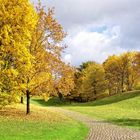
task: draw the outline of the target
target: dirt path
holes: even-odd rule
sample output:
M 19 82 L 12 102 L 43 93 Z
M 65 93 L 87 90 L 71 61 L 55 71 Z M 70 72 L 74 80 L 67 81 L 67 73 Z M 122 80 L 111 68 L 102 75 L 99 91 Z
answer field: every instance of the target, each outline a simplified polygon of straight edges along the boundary
M 140 132 L 138 131 L 131 130 L 126 128 L 122 128 L 118 126 L 107 123 L 101 121 L 97 121 L 83 114 L 76 112 L 63 109 L 59 108 L 52 108 L 50 109 L 54 109 L 54 110 L 62 113 L 74 119 L 82 122 L 86 124 L 90 129 L 89 135 L 88 136 L 86 140 L 140 140 Z

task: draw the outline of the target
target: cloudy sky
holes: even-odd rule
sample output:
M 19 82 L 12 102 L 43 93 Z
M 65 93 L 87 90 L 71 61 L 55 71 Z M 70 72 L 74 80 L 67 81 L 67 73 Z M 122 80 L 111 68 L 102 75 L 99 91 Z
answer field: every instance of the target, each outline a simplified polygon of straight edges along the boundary
M 69 62 L 73 65 L 78 65 L 85 61 L 91 60 L 99 62 L 103 62 L 109 55 L 115 54 L 119 54 L 125 51 L 140 50 L 140 0 L 40 0 L 45 4 L 51 7 L 55 7 L 55 14 L 60 24 L 61 23 L 68 35 L 65 40 L 65 42 L 68 46 L 63 57 L 64 61 Z

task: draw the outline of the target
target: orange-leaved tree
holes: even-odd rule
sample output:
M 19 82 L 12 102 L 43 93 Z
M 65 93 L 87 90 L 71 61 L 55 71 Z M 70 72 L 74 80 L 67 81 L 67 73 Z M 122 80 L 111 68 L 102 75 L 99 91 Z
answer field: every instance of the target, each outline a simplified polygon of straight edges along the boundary
M 60 62 L 56 60 L 59 60 L 61 56 L 61 52 L 64 48 L 61 42 L 65 36 L 65 34 L 62 27 L 57 21 L 54 17 L 54 10 L 49 8 L 47 13 L 43 6 L 42 8 L 40 2 L 36 9 L 38 17 L 38 21 L 32 37 L 31 43 L 29 47 L 29 51 L 33 59 L 31 62 L 31 69 L 27 72 L 21 72 L 21 76 L 22 90 L 24 94 L 25 92 L 27 99 L 27 107 L 26 114 L 30 114 L 30 96 L 33 95 L 40 95 L 53 91 L 52 81 L 53 77 L 53 70 L 55 66 L 55 63 L 59 63 Z

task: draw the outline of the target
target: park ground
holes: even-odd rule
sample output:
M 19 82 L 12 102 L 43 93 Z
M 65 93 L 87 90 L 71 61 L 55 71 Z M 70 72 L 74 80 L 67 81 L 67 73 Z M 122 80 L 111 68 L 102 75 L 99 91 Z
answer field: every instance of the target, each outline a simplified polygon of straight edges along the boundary
M 138 139 L 140 130 L 140 91 L 133 91 L 135 92 L 124 93 L 103 99 L 97 101 L 86 103 L 73 103 L 71 104 L 66 102 L 62 102 L 57 99 L 50 99 L 47 103 L 41 99 L 37 98 L 32 99 L 31 114 L 27 116 L 25 114 L 25 105 L 19 105 L 9 106 L 4 109 L 0 111 L 0 139 L 5 140 L 26 140 L 24 139 L 33 140 L 85 140 L 88 136 L 90 127 L 80 119 L 76 119 L 63 110 L 69 110 L 70 114 L 74 113 L 72 112 L 78 112 L 88 118 L 94 120 L 93 124 L 95 127 L 96 123 L 95 120 L 101 122 L 100 128 L 102 127 L 102 123 L 106 125 L 106 130 L 109 128 L 113 128 L 114 131 L 120 129 L 120 134 L 123 130 L 127 130 L 128 134 L 130 132 L 131 135 L 136 132 L 136 139 Z M 93 126 L 93 134 L 95 131 Z M 112 131 L 107 131 L 110 133 Z

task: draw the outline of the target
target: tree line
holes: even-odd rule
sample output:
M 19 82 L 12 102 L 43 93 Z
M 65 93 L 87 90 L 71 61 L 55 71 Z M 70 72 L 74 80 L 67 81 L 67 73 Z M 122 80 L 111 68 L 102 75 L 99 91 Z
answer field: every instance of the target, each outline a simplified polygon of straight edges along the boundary
M 139 87 L 140 81 L 140 52 L 126 52 L 120 55 L 114 55 L 110 56 L 101 64 L 94 62 L 90 61 L 83 63 L 80 67 L 76 69 L 75 76 L 75 87 L 71 92 L 71 93 L 67 98 L 78 101 L 82 102 L 95 100 L 98 98 L 102 98 L 108 96 L 109 96 L 127 91 L 130 91 L 136 89 L 140 89 L 140 85 Z

